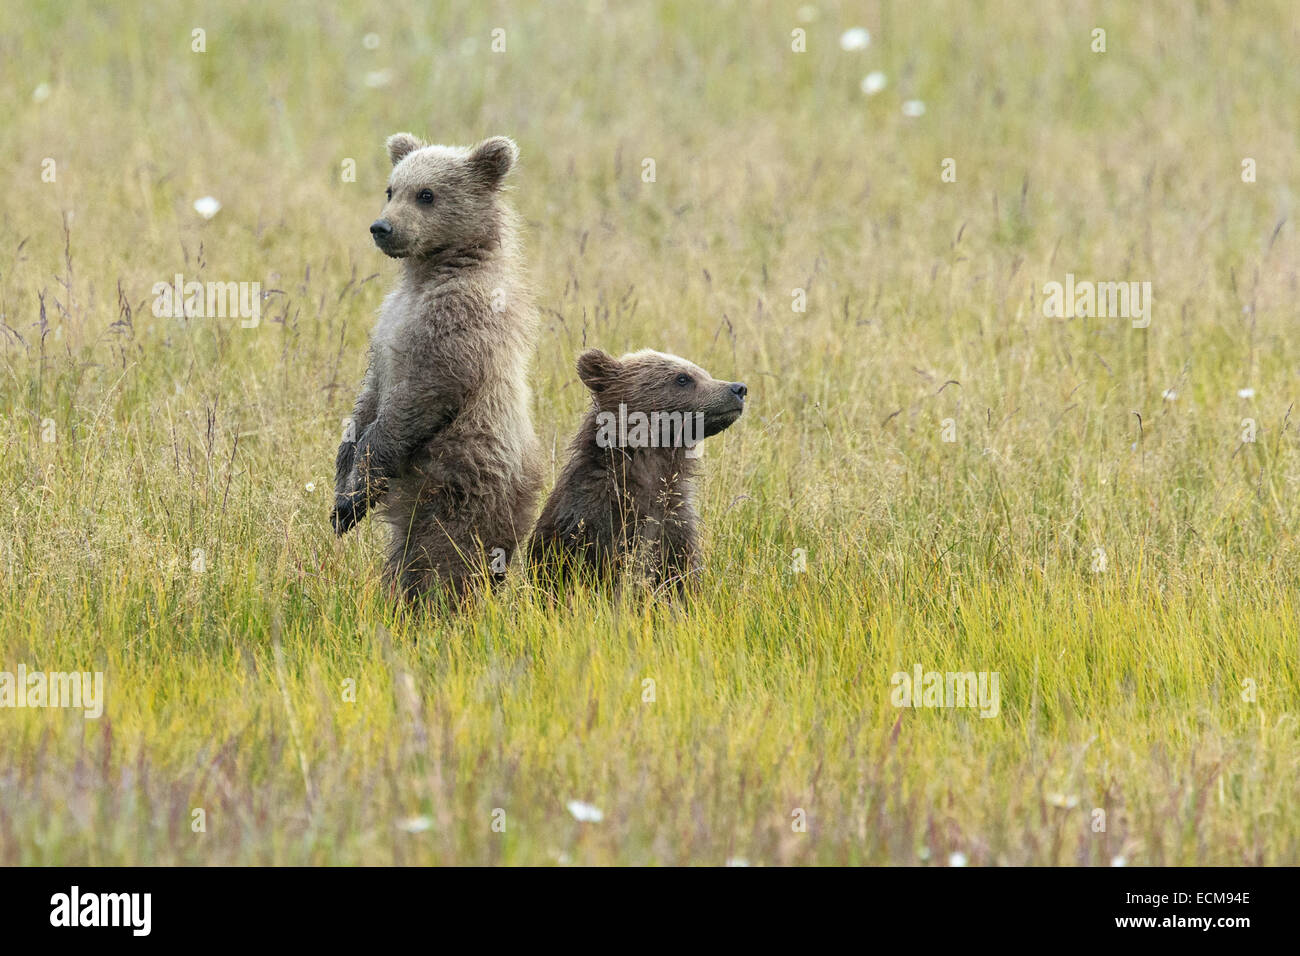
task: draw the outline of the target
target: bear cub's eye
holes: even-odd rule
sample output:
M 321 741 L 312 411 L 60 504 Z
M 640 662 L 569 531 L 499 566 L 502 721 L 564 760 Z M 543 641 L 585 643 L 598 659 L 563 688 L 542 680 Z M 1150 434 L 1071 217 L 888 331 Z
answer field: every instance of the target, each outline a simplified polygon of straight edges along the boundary
M 388 200 L 392 200 L 392 191 L 391 187 L 386 189 L 386 195 Z
M 420 203 L 425 204 L 433 204 L 434 198 L 432 191 L 428 189 L 423 189 L 418 194 L 417 198 Z
M 682 373 L 677 376 L 675 381 L 678 386 L 684 387 L 692 384 L 692 379 L 689 375 Z

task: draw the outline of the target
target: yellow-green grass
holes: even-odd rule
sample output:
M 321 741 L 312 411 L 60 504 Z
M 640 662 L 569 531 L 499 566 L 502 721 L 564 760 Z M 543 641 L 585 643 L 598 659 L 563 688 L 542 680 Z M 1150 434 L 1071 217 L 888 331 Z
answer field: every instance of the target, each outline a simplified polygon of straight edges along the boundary
M 0 161 L 9 187 L 0 194 L 0 669 L 104 671 L 108 701 L 97 721 L 70 710 L 0 709 L 0 863 L 577 863 L 1216 864 L 1300 862 L 1297 432 L 1297 128 L 1296 28 L 1289 4 L 814 3 L 810 22 L 791 4 L 270 4 L 23 3 L 0 9 Z M 372 248 L 366 228 L 382 204 L 385 135 L 404 128 L 445 143 L 512 134 L 523 154 L 512 183 L 543 323 L 534 375 L 536 421 L 555 468 L 586 401 L 572 365 L 582 347 L 667 349 L 750 386 L 751 410 L 706 447 L 700 491 L 708 569 L 687 607 L 584 595 L 553 611 L 518 582 L 464 616 L 398 615 L 379 584 L 380 528 L 336 540 L 327 523 L 335 445 L 364 367 L 366 332 L 397 267 Z M 154 318 L 152 287 L 179 274 L 201 281 L 259 282 L 270 291 L 261 320 Z M 1100 281 L 1151 281 L 1152 321 L 1044 317 L 1043 286 L 1069 274 Z M 891 675 L 923 669 L 999 673 L 999 712 L 893 707 Z M 839 34 L 856 25 L 873 33 L 867 50 L 842 51 Z M 592 803 L 604 819 L 583 823 L 565 805 Z M 874 97 L 858 87 L 872 69 L 889 78 Z M 192 209 L 207 194 L 223 204 L 210 222 Z

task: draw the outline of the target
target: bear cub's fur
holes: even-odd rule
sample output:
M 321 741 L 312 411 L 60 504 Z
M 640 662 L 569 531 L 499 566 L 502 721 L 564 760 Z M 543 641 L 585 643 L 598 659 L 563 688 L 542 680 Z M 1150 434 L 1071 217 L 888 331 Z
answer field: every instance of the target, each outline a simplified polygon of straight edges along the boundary
M 571 445 L 569 459 L 543 509 L 529 543 L 526 560 L 535 580 L 545 591 L 574 578 L 597 584 L 611 583 L 628 574 L 656 588 L 669 584 L 681 593 L 698 564 L 699 519 L 692 499 L 697 441 L 726 429 L 742 415 L 747 391 L 744 383 L 720 381 L 686 359 L 652 350 L 634 352 L 617 359 L 595 348 L 582 353 L 576 367 L 594 402 Z
M 407 597 L 443 590 L 460 599 L 491 578 L 501 580 L 511 555 L 528 530 L 541 482 L 540 453 L 531 418 L 527 371 L 534 348 L 537 316 L 522 279 L 515 218 L 501 196 L 504 179 L 517 160 L 516 144 L 504 137 L 491 138 L 472 148 L 425 145 L 409 133 L 398 133 L 386 141 L 392 167 L 383 214 L 369 229 L 378 248 L 404 266 L 395 287 L 386 297 L 371 335 L 369 365 L 336 464 L 336 495 L 331 520 L 337 534 L 345 534 L 373 508 L 390 529 L 385 576 Z

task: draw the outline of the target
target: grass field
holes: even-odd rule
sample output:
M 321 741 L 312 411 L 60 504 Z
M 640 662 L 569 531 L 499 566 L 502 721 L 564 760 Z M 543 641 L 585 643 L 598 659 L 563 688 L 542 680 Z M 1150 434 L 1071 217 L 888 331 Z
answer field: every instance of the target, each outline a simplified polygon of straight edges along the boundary
M 577 4 L 307 3 L 15 3 L 0 8 L 0 167 L 10 185 L 0 201 L 0 670 L 103 671 L 107 703 L 98 720 L 71 709 L 0 709 L 0 864 L 626 864 L 1300 864 L 1300 505 L 1300 249 L 1296 229 L 1300 33 L 1291 4 L 934 2 Z M 366 335 L 396 268 L 369 241 L 388 175 L 383 139 L 398 129 L 457 144 L 504 132 L 522 148 L 512 184 L 543 324 L 535 367 L 535 420 L 550 455 L 548 486 L 586 400 L 572 368 L 581 348 L 672 350 L 750 388 L 750 412 L 706 447 L 701 492 L 708 571 L 689 607 L 587 598 L 552 612 L 519 582 L 466 616 L 398 616 L 380 584 L 381 528 L 336 540 L 327 522 L 336 443 L 364 369 Z M 262 284 L 262 319 L 154 317 L 152 289 L 175 278 Z M 892 674 L 923 670 L 998 673 L 999 711 L 893 706 Z M 1151 282 L 1150 320 L 1045 316 L 1045 285 L 1076 280 Z M 850 27 L 871 31 L 865 49 L 841 49 Z M 193 205 L 211 195 L 222 207 L 208 220 Z

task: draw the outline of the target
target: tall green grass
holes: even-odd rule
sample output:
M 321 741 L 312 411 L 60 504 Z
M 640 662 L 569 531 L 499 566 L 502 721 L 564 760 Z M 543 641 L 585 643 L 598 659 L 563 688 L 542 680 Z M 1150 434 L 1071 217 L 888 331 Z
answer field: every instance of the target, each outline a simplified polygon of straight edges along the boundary
M 0 863 L 572 863 L 1219 864 L 1300 862 L 1297 432 L 1296 78 L 1290 5 L 869 3 L 755 4 L 258 4 L 96 5 L 11 3 L 0 12 L 0 163 L 7 174 L 0 209 L 0 669 L 104 670 L 108 704 L 99 721 L 68 710 L 0 710 Z M 469 615 L 399 614 L 379 585 L 380 528 L 335 540 L 327 523 L 334 449 L 365 364 L 365 335 L 395 268 L 368 241 L 387 175 L 383 137 L 400 129 L 456 144 L 507 132 L 523 150 L 510 197 L 524 216 L 531 275 L 544 321 L 534 376 L 537 424 L 556 468 L 586 400 L 571 365 L 581 347 L 668 349 L 750 386 L 751 410 L 706 447 L 701 488 L 708 569 L 688 607 L 581 596 L 555 611 L 512 583 Z M 258 281 L 271 293 L 255 330 L 231 320 L 154 318 L 151 287 L 178 274 L 201 281 Z M 1153 282 L 1153 322 L 1043 317 L 1044 283 L 1077 278 Z M 891 674 L 914 668 L 999 673 L 1000 713 L 891 706 Z M 873 33 L 866 51 L 841 51 L 840 32 L 858 25 Z M 868 71 L 885 71 L 888 87 L 869 98 L 858 85 Z M 600 822 L 576 820 L 570 800 L 598 806 Z M 223 204 L 209 222 L 192 209 L 207 194 Z M 1107 53 L 1091 52 L 1093 28 L 1107 30 Z

